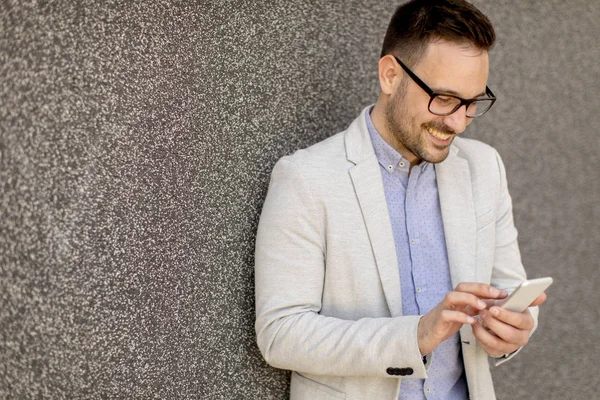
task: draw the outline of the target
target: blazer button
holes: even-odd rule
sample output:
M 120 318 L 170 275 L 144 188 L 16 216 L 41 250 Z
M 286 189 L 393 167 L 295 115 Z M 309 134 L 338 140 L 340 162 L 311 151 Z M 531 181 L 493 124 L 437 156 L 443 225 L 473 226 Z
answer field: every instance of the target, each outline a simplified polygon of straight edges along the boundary
M 397 369 L 389 367 L 391 368 L 387 368 L 386 372 L 387 372 L 388 375 L 396 375 L 395 370 Z
M 415 372 L 414 371 L 413 369 L 409 367 L 410 368 L 404 368 L 400 369 L 399 374 L 402 376 L 406 376 L 411 375 Z

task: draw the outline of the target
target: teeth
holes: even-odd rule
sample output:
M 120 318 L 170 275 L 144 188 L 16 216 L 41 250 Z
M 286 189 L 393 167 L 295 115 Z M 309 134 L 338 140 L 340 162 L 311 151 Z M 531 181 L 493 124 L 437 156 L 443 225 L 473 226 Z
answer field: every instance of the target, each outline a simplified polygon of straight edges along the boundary
M 437 138 L 442 139 L 440 140 L 445 140 L 449 139 L 452 135 L 449 134 L 445 134 L 433 128 L 427 128 L 427 129 L 431 134 Z

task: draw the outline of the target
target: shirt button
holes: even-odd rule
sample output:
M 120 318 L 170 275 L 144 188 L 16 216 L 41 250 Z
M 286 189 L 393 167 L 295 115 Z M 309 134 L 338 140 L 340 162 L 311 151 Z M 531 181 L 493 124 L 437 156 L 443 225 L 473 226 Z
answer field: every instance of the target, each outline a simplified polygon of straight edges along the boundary
M 427 387 L 426 390 L 426 392 L 429 392 L 427 393 L 431 392 L 431 388 L 429 387 Z
M 405 164 L 402 160 L 399 164 L 400 167 L 404 167 Z
M 416 292 L 421 292 L 421 288 L 420 287 L 416 287 Z
M 415 242 L 415 240 L 413 239 L 411 239 L 411 244 L 414 244 Z
M 391 170 L 389 171 L 393 170 L 393 165 L 389 164 L 391 165 L 388 165 L 388 170 Z

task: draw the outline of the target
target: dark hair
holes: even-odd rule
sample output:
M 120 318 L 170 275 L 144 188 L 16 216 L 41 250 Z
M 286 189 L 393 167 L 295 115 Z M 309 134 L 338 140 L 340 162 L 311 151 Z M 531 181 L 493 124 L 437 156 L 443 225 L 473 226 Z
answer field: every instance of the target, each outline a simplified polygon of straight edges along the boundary
M 495 40 L 494 28 L 488 18 L 469 2 L 462 0 L 413 0 L 398 7 L 391 20 L 385 36 L 382 48 L 381 57 L 390 54 L 396 55 L 409 67 L 416 65 L 423 55 L 429 43 L 438 40 L 446 40 L 451 42 L 471 44 L 480 49 L 488 51 L 493 45 Z

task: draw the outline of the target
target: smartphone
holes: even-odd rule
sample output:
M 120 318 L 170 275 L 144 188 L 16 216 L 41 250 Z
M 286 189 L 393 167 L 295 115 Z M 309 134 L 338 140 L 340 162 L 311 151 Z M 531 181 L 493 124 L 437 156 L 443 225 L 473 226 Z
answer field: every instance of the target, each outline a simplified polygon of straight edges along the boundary
M 544 278 L 534 279 L 524 281 L 506 298 L 498 301 L 494 304 L 510 311 L 518 312 L 522 312 L 542 293 L 553 283 L 553 279 L 549 276 Z

